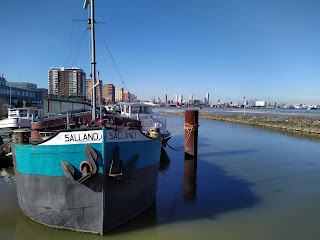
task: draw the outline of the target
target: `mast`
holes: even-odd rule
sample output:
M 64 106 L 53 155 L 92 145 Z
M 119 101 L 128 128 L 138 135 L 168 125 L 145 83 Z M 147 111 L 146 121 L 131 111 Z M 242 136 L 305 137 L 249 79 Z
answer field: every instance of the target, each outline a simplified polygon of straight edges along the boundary
M 95 52 L 95 28 L 94 9 L 94 0 L 91 0 L 91 17 L 92 18 L 88 19 L 88 22 L 91 27 L 90 26 L 91 32 L 91 37 L 92 51 L 91 74 L 92 72 L 91 78 L 92 82 L 92 86 L 94 86 L 96 82 L 96 71 Z M 92 106 L 92 120 L 96 120 L 96 89 L 97 88 L 93 87 L 92 92 L 91 102 Z M 87 9 L 89 2 L 89 0 L 85 0 L 83 8 L 86 9 Z

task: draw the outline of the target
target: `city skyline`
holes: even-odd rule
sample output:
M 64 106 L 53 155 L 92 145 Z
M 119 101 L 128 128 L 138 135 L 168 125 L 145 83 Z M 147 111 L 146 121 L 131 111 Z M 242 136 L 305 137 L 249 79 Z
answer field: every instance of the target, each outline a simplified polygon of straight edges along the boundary
M 206 92 L 210 93 L 210 102 L 214 102 L 219 98 L 225 101 L 240 101 L 245 96 L 249 99 L 262 99 L 269 102 L 320 104 L 319 90 L 320 86 L 319 47 L 320 33 L 317 24 L 320 20 L 320 1 L 238 1 L 232 0 L 225 2 L 200 0 L 194 1 L 170 0 L 156 1 L 139 0 L 135 1 L 96 1 L 97 9 L 96 15 L 97 21 L 106 23 L 97 25 L 97 69 L 105 83 L 109 83 L 134 93 L 141 99 L 151 100 L 152 95 L 162 98 L 165 93 L 170 100 L 176 93 L 188 96 L 192 93 L 195 99 L 203 100 Z M 71 21 L 74 19 L 86 20 L 88 13 L 81 8 L 82 0 L 68 0 L 63 7 L 53 2 L 35 0 L 31 3 L 21 0 L 2 2 L 0 48 L 1 46 L 0 71 L 9 82 L 31 82 L 37 84 L 39 88 L 47 88 L 47 72 L 50 67 L 77 67 L 83 69 L 89 76 L 90 58 L 86 29 L 86 22 Z M 105 42 L 111 51 L 124 80 L 124 85 L 106 49 Z M 70 55 L 70 42 L 72 51 Z
M 152 95 L 152 98 L 150 102 L 157 103 L 172 103 L 185 104 L 187 103 L 191 104 L 196 103 L 194 104 L 219 105 L 244 105 L 242 104 L 253 106 L 317 106 L 320 104 L 316 104 L 308 103 L 310 104 L 302 103 L 290 104 L 284 102 L 266 101 L 263 99 L 249 99 L 245 97 L 241 100 L 224 101 L 219 98 L 215 102 L 210 100 L 210 94 L 206 92 L 204 100 L 194 98 L 192 93 L 190 93 L 189 98 L 190 99 L 184 98 L 182 94 L 175 94 L 171 100 L 166 93 L 162 100 L 160 96 Z M 117 88 L 111 84 L 103 84 L 103 80 L 99 80 L 100 84 L 100 94 L 99 98 L 105 99 L 107 104 L 108 103 L 126 101 L 149 101 L 144 99 L 140 99 L 135 95 L 126 91 L 122 88 Z M 33 83 L 23 82 L 9 82 L 0 74 L 1 85 L 8 87 L 5 91 L 2 88 L 1 92 L 6 91 L 5 98 L 9 95 L 8 91 L 9 87 L 13 87 L 14 91 L 16 91 L 16 89 L 24 91 L 24 89 L 46 91 L 47 93 L 52 91 L 52 85 L 50 88 L 50 84 L 52 84 L 52 70 L 58 70 L 67 71 L 72 70 L 71 72 L 77 71 L 82 72 L 82 69 L 74 68 L 70 69 L 60 68 L 50 68 L 48 73 L 49 81 L 48 79 L 49 89 L 43 88 L 37 88 L 37 85 Z M 86 96 L 89 101 L 90 99 L 90 93 L 88 96 L 88 90 L 91 85 L 91 79 L 85 79 L 84 86 L 85 84 L 85 92 L 82 96 Z M 64 80 L 62 80 L 62 85 L 65 85 Z M 79 96 L 72 94 L 69 96 Z M 66 75 L 61 73 L 61 76 Z M 86 74 L 83 72 L 85 77 Z M 74 77 L 71 78 L 74 80 Z M 23 97 L 23 93 L 21 93 Z
M 151 96 L 151 100 L 140 98 L 132 93 L 129 94 L 134 98 L 130 97 L 130 101 L 141 101 L 173 103 L 184 103 L 189 102 L 189 103 L 194 101 L 201 102 L 205 104 L 215 104 L 219 103 L 228 104 L 239 104 L 241 105 L 243 101 L 247 102 L 246 105 L 255 105 L 250 102 L 260 101 L 267 103 L 265 104 L 278 105 L 320 105 L 315 103 L 307 103 L 309 104 L 303 102 L 291 104 L 286 102 L 266 101 L 263 99 L 256 98 L 252 99 L 245 99 L 246 97 L 242 100 L 226 100 L 218 98 L 212 101 L 209 99 L 210 93 L 205 93 L 205 97 L 203 101 L 200 96 L 200 98 L 194 98 L 191 92 L 188 99 L 183 97 L 183 94 L 175 94 L 172 98 L 168 98 L 168 94 L 164 94 L 163 100 L 160 96 L 154 95 Z M 106 102 L 112 102 L 111 99 L 107 99 L 112 96 L 108 92 L 108 97 L 106 92 L 112 91 L 106 89 L 109 88 L 109 84 L 113 88 L 111 89 L 115 89 L 115 93 L 113 95 L 114 100 L 112 101 L 118 102 L 122 100 L 116 100 L 117 96 L 116 95 L 117 90 L 121 90 L 123 96 L 126 91 L 122 88 L 117 88 L 111 84 L 108 83 L 104 84 L 103 80 L 99 80 L 100 84 L 100 97 L 105 96 Z M 19 87 L 24 86 L 21 88 L 26 88 L 26 86 L 31 89 L 37 89 L 37 84 L 32 83 L 28 82 L 9 82 L 4 78 L 0 78 L 5 80 L 7 86 Z M 50 72 L 54 69 L 65 70 L 73 70 L 82 71 L 82 69 L 77 68 L 67 69 L 62 68 L 50 68 L 49 73 L 48 89 L 43 88 L 50 92 L 50 82 L 52 81 L 50 77 L 51 76 Z M 86 89 L 86 94 L 82 95 L 85 96 L 89 99 L 91 98 L 88 94 L 87 90 L 91 84 L 91 79 L 86 79 L 85 81 Z M 0 77 L 3 76 L 0 72 Z M 83 74 L 86 75 L 86 73 Z

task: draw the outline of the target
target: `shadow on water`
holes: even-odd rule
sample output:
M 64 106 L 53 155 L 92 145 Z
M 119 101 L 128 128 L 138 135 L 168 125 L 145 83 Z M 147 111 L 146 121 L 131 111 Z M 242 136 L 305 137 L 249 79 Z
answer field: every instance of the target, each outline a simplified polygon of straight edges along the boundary
M 260 198 L 254 195 L 250 188 L 251 184 L 243 180 L 230 176 L 220 166 L 202 160 L 202 155 L 196 159 L 184 159 L 184 152 L 175 152 L 166 148 L 171 159 L 170 168 L 160 173 L 159 177 L 157 195 L 156 201 L 149 209 L 138 216 L 110 232 L 106 235 L 111 235 L 149 227 L 155 227 L 164 224 L 168 224 L 180 221 L 191 221 L 201 219 L 213 219 L 218 215 L 227 212 L 240 209 L 247 208 L 259 203 Z M 233 152 L 242 153 L 237 151 Z
M 175 161 L 175 166 L 171 166 L 171 169 L 176 169 L 176 171 L 171 173 L 176 177 L 167 178 L 165 182 L 159 182 L 159 187 L 157 197 L 158 223 L 167 223 L 177 221 L 193 220 L 206 218 L 213 219 L 219 214 L 238 209 L 250 207 L 259 202 L 259 198 L 252 193 L 248 182 L 230 176 L 220 167 L 202 160 L 201 158 L 190 160 L 185 160 L 180 157 L 182 153 L 176 153 L 176 157 L 172 157 Z
M 201 157 L 205 157 L 210 156 L 210 157 L 219 156 L 229 155 L 238 154 L 242 154 L 253 153 L 258 152 L 257 150 L 253 150 L 247 149 L 249 150 L 235 150 L 225 151 L 217 152 L 203 153 L 199 155 L 200 159 Z

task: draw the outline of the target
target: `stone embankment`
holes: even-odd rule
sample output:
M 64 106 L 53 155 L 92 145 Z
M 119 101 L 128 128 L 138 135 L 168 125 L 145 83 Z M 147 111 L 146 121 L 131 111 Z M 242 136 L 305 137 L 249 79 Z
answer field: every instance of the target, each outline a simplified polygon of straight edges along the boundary
M 297 131 L 305 133 L 311 133 L 320 134 L 320 119 L 317 119 L 305 117 L 290 117 L 286 118 L 271 116 L 252 115 L 234 114 L 209 113 L 203 112 L 199 112 L 199 118 L 206 119 L 231 122 L 258 126 L 269 127 L 276 129 L 282 130 Z M 185 111 L 163 110 L 160 113 L 179 115 L 183 116 Z

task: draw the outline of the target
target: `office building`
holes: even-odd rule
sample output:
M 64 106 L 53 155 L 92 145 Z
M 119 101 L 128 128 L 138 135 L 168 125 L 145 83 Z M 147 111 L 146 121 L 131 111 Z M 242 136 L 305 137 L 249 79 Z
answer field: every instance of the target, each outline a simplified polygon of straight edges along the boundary
M 43 100 L 43 94 L 42 90 L 34 89 L 34 90 L 22 88 L 19 88 L 5 85 L 8 83 L 4 77 L 3 78 L 3 74 L 0 78 L 0 98 L 4 99 L 8 104 L 10 103 L 15 105 L 18 106 L 22 106 L 24 101 L 28 104 L 27 105 L 34 103 L 35 104 L 41 104 Z M 27 83 L 25 84 L 30 86 L 33 84 L 31 83 Z M 16 83 L 10 82 L 14 85 Z
M 258 107 L 266 107 L 267 103 L 266 101 L 258 100 L 255 101 L 255 106 Z
M 6 81 L 6 86 L 18 88 L 23 89 L 31 90 L 35 90 L 37 89 L 37 85 L 33 83 L 23 82 L 10 82 Z

